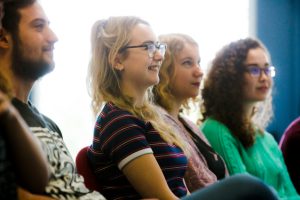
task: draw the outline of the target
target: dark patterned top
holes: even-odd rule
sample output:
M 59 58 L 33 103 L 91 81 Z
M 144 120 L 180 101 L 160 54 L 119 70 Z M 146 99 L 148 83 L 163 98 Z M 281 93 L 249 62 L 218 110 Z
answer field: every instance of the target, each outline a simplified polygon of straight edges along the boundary
M 16 185 L 15 172 L 14 174 L 13 168 L 8 155 L 7 148 L 5 141 L 4 134 L 2 130 L 0 130 L 0 199 L 3 200 L 12 200 L 17 199 L 17 195 L 16 190 L 17 186 Z
M 27 123 L 31 130 L 38 138 L 41 142 L 46 153 L 48 161 L 50 165 L 51 177 L 48 185 L 45 190 L 45 194 L 57 199 L 71 200 L 75 199 L 86 200 L 101 200 L 105 199 L 102 195 L 97 192 L 93 192 L 88 190 L 85 186 L 83 181 L 83 177 L 79 175 L 76 171 L 74 162 L 63 140 L 62 135 L 58 127 L 52 120 L 41 114 L 38 111 L 31 103 L 25 104 L 17 99 L 13 99 L 13 104 L 17 109 Z
M 108 199 L 140 199 L 141 197 L 129 182 L 122 172 L 122 168 L 129 162 L 138 157 L 145 154 L 153 154 L 162 170 L 168 184 L 173 193 L 179 197 L 185 196 L 187 192 L 183 181 L 183 177 L 187 166 L 187 160 L 181 149 L 173 145 L 167 144 L 160 136 L 150 123 L 144 121 L 136 117 L 129 112 L 119 108 L 108 102 L 104 107 L 97 120 L 94 131 L 94 137 L 93 144 L 88 152 L 89 157 L 99 181 L 102 183 L 103 193 Z

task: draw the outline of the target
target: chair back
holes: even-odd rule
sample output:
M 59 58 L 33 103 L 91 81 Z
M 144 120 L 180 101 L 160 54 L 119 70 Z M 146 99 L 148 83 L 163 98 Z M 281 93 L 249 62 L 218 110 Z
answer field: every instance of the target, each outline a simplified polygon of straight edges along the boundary
M 84 182 L 86 187 L 91 190 L 100 191 L 101 189 L 101 185 L 97 179 L 93 171 L 90 163 L 87 156 L 87 152 L 89 148 L 89 146 L 86 146 L 79 151 L 76 157 L 76 165 L 78 173 L 84 177 Z

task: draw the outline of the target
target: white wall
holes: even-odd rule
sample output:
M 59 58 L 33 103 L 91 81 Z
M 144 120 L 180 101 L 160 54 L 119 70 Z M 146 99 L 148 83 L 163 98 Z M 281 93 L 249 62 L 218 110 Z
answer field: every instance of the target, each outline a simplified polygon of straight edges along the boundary
M 64 139 L 74 159 L 79 149 L 92 143 L 93 127 L 94 121 L 90 107 L 90 99 L 87 93 L 85 81 L 90 52 L 89 45 L 90 30 L 93 23 L 98 19 L 106 18 L 115 15 L 135 15 L 147 20 L 158 34 L 177 32 L 189 34 L 199 43 L 202 62 L 202 68 L 206 68 L 207 64 L 213 57 L 216 51 L 224 45 L 232 40 L 248 36 L 249 32 L 249 0 L 187 0 L 183 1 L 179 0 L 154 0 L 150 1 L 140 0 L 67 0 L 40 0 L 50 20 L 52 28 L 57 35 L 59 40 L 55 46 L 55 57 L 56 67 L 55 71 L 43 78 L 39 83 L 36 92 L 37 106 L 41 112 L 53 119 L 60 127 L 62 131 Z

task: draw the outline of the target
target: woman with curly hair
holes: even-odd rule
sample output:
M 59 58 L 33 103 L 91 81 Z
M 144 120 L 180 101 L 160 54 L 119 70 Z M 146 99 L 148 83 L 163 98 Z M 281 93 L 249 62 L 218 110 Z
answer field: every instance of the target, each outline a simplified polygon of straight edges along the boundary
M 272 77 L 275 77 L 275 68 L 271 65 L 269 54 L 266 48 L 260 41 L 250 38 L 235 41 L 223 47 L 217 54 L 213 61 L 210 69 L 204 83 L 204 87 L 202 91 L 204 123 L 201 125 L 201 129 L 213 147 L 223 158 L 231 175 L 241 173 L 248 173 L 258 177 L 276 189 L 280 197 L 285 198 L 299 198 L 289 176 L 280 150 L 277 143 L 271 134 L 265 131 L 265 129 L 272 115 L 272 95 L 271 97 L 273 82 Z

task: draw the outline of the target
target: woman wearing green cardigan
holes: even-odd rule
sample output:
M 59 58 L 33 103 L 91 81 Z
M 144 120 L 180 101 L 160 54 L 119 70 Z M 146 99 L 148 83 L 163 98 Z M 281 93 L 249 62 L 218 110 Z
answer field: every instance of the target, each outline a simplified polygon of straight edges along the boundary
M 282 199 L 300 199 L 292 183 L 283 160 L 282 154 L 277 144 L 272 135 L 265 131 L 265 129 L 272 115 L 272 107 L 271 103 L 272 99 L 271 93 L 273 82 L 272 77 L 275 76 L 275 68 L 271 65 L 268 51 L 260 41 L 250 38 L 246 38 L 231 43 L 222 48 L 218 53 L 212 62 L 211 68 L 204 83 L 204 87 L 202 91 L 203 103 L 202 108 L 204 119 L 201 129 L 213 147 L 224 159 L 231 175 L 239 173 L 249 173 L 261 179 L 274 188 Z

